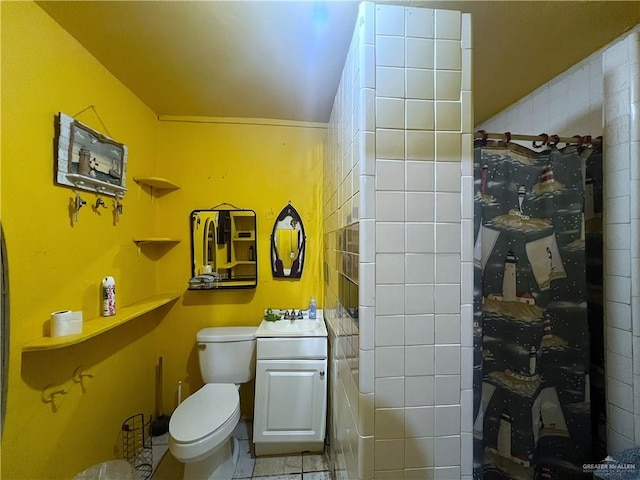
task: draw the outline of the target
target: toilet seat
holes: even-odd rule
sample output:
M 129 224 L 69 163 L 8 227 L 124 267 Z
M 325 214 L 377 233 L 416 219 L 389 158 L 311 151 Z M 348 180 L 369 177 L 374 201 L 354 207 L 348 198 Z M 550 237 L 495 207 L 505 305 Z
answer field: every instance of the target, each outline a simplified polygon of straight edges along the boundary
M 187 463 L 197 461 L 212 453 L 228 439 L 239 421 L 240 413 L 240 404 L 238 391 L 235 384 L 206 384 L 179 405 L 171 416 L 169 426 L 169 449 L 177 460 Z

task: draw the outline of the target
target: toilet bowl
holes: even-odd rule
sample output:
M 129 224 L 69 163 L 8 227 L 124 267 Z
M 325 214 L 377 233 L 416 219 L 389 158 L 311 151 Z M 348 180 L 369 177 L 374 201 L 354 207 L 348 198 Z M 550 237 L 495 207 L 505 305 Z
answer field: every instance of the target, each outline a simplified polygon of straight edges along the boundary
M 206 384 L 177 407 L 171 417 L 169 427 L 169 450 L 178 461 L 185 463 L 184 479 L 228 479 L 233 475 L 238 456 L 237 443 L 231 436 L 240 418 L 240 404 L 237 386 L 233 384 Z
M 233 477 L 238 458 L 238 440 L 233 438 L 232 434 L 240 418 L 240 400 L 238 391 L 240 384 L 251 381 L 255 375 L 255 332 L 258 327 L 209 327 L 199 331 L 196 338 L 200 370 L 205 385 L 190 396 L 178 406 L 171 416 L 169 424 L 169 450 L 176 459 L 184 464 L 184 480 L 227 480 Z

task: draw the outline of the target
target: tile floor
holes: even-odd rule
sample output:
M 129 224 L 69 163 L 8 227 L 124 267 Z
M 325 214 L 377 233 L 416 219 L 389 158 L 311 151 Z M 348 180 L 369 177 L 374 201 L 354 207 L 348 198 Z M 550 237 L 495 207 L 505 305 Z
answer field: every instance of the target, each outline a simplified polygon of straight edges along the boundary
M 315 454 L 307 453 L 283 456 L 255 457 L 252 451 L 251 434 L 252 426 L 251 422 L 241 421 L 234 431 L 234 435 L 239 441 L 240 453 L 238 462 L 233 479 L 272 480 L 331 480 L 330 467 L 325 454 Z M 151 480 L 181 480 L 183 467 L 167 450 L 166 437 L 154 437 L 154 463 L 156 458 L 161 459 L 155 472 Z

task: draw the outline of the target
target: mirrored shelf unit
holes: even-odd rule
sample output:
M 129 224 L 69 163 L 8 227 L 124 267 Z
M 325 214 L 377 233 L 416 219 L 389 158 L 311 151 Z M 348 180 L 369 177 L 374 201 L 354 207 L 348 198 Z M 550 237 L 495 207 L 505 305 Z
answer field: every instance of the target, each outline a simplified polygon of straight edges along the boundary
M 114 196 L 123 197 L 127 189 L 124 187 L 90 177 L 91 176 L 69 173 L 65 176 L 75 187 L 82 189 L 86 189 L 97 192 L 95 193 Z

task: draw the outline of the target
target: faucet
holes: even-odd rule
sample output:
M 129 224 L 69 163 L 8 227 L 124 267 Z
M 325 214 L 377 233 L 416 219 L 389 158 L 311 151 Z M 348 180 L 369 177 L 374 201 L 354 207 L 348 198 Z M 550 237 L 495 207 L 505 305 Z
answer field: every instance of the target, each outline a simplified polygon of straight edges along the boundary
M 290 312 L 286 310 L 285 309 L 284 315 L 284 319 L 287 319 L 292 321 L 292 322 L 296 320 L 297 319 L 301 319 L 303 318 L 301 309 L 298 314 L 295 313 L 295 309 L 292 309 Z

